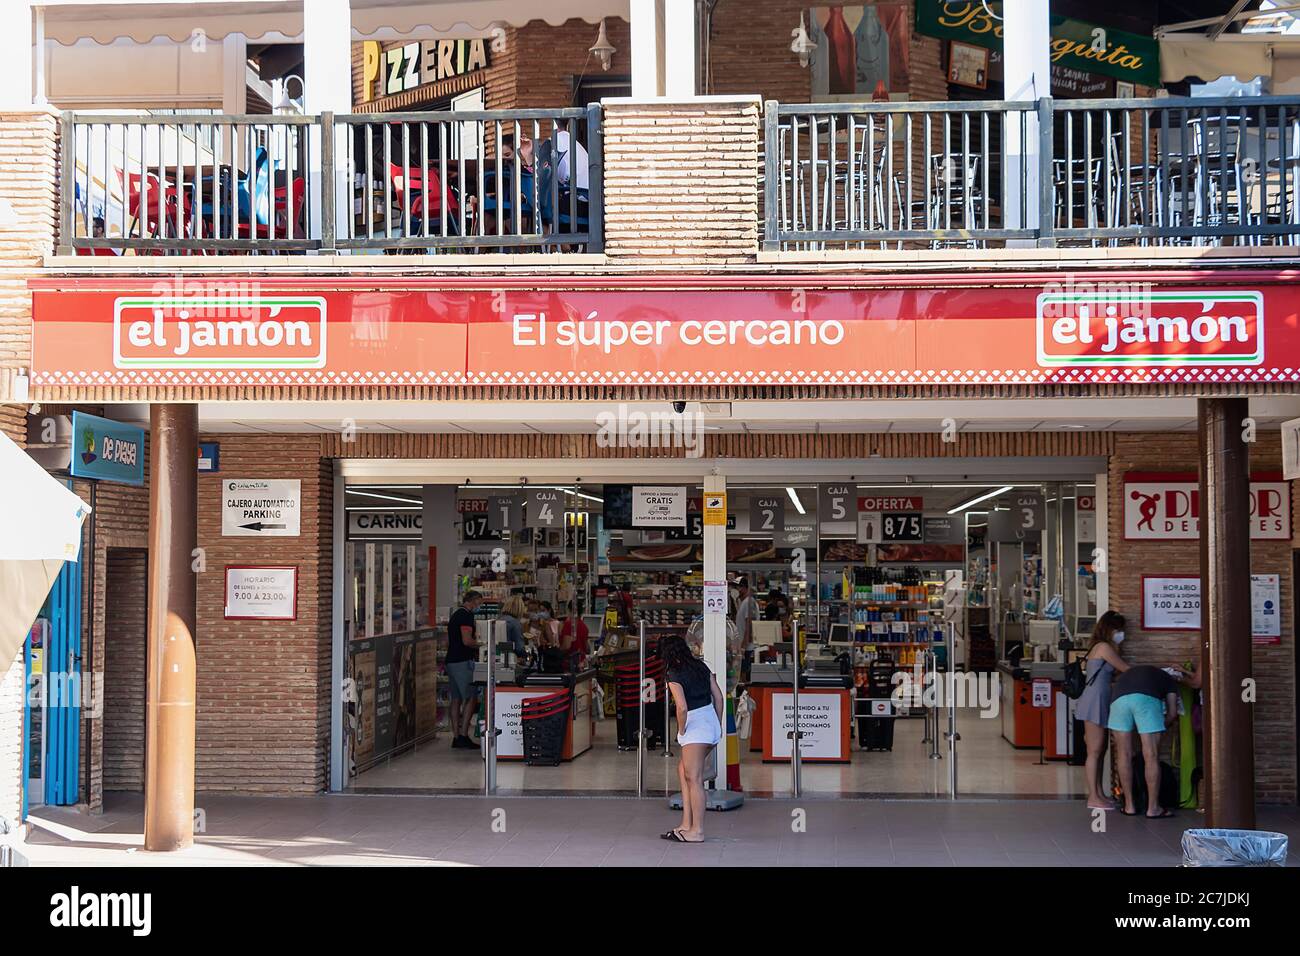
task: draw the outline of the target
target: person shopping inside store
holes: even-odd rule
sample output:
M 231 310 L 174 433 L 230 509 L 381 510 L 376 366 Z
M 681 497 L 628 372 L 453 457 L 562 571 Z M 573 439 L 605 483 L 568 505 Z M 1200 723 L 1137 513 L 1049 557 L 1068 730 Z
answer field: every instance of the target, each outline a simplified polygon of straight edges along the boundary
M 526 654 L 526 646 L 523 630 L 523 621 L 527 616 L 527 608 L 524 599 L 521 595 L 513 595 L 505 603 L 502 609 L 501 618 L 505 623 L 506 627 L 507 639 L 516 655 L 521 658 Z
M 1177 700 L 1179 681 L 1163 668 L 1152 665 L 1138 665 L 1130 667 L 1119 676 L 1114 685 L 1107 726 L 1115 735 L 1115 753 L 1124 799 L 1123 813 L 1128 816 L 1138 816 L 1133 768 L 1135 748 L 1133 736 L 1138 735 L 1143 759 L 1147 799 L 1146 816 L 1152 820 L 1173 817 L 1173 811 L 1160 805 L 1160 782 L 1161 772 L 1159 752 L 1163 732 L 1178 719 Z
M 575 664 L 588 654 L 589 629 L 579 614 L 576 602 L 568 601 L 567 612 L 562 624 L 559 634 L 559 645 L 561 649 Z
M 734 620 L 737 646 L 736 651 L 739 655 L 741 674 L 741 679 L 748 682 L 750 674 L 749 648 L 753 639 L 753 622 L 759 618 L 759 610 L 758 603 L 752 591 L 747 577 L 742 576 L 736 580 L 736 606 Z
M 1086 658 L 1085 688 L 1076 705 L 1076 718 L 1084 721 L 1086 750 L 1085 773 L 1088 791 L 1086 804 L 1089 809 L 1116 810 L 1118 805 L 1104 796 L 1105 790 L 1102 779 L 1103 761 L 1108 739 L 1108 724 L 1112 692 L 1111 683 L 1115 674 L 1127 671 L 1129 666 L 1120 655 L 1120 646 L 1124 640 L 1125 617 L 1110 609 L 1099 618 L 1094 628 Z
M 482 595 L 476 590 L 465 591 L 461 604 L 451 616 L 448 627 L 448 644 L 446 660 L 446 669 L 449 681 L 451 731 L 453 736 L 451 747 L 457 749 L 479 749 L 470 736 L 477 709 L 477 691 L 473 682 L 474 666 L 478 656 L 474 613 L 482 601 Z
M 722 735 L 723 696 L 716 679 L 704 661 L 696 656 L 685 639 L 671 634 L 660 641 L 660 653 L 666 667 L 668 687 L 676 707 L 679 732 L 677 737 L 681 753 L 678 769 L 683 815 L 681 825 L 662 834 L 663 839 L 681 843 L 699 843 L 704 841 L 703 824 L 705 810 L 704 769 L 709 752 L 720 742 Z

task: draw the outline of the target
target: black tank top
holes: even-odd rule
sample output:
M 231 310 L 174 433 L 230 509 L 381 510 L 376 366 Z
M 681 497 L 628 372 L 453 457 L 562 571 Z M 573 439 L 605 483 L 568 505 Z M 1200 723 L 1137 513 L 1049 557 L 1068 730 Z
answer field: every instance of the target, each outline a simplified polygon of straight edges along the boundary
M 693 666 L 668 672 L 668 681 L 679 684 L 682 688 L 688 711 L 712 704 L 711 673 L 705 666 Z

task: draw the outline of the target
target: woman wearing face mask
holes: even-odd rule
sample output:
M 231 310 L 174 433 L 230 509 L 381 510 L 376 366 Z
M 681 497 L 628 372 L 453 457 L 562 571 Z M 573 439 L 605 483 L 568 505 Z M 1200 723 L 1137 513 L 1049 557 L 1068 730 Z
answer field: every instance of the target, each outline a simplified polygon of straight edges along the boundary
M 1076 717 L 1085 722 L 1085 738 L 1087 751 L 1085 770 L 1088 789 L 1087 806 L 1092 809 L 1115 810 L 1117 805 L 1105 796 L 1101 779 L 1103 760 L 1108 738 L 1107 725 L 1110 707 L 1112 677 L 1127 670 L 1129 666 L 1120 655 L 1119 648 L 1124 639 L 1125 617 L 1114 611 L 1107 611 L 1098 620 L 1092 635 L 1086 659 L 1086 686 L 1076 705 Z

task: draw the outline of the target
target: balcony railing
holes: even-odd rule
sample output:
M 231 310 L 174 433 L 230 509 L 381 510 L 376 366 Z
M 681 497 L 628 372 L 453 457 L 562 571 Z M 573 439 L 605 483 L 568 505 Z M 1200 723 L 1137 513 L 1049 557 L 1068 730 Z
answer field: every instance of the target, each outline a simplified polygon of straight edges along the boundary
M 1285 97 L 941 103 L 884 103 L 809 105 L 766 104 L 764 138 L 764 246 L 769 249 L 812 249 L 881 246 L 987 246 L 1025 239 L 1041 245 L 1164 245 L 1293 244 L 1300 233 L 1300 99 Z
M 295 116 L 65 114 L 62 121 L 61 245 L 78 254 L 138 254 L 301 253 L 309 250 L 377 252 L 601 250 L 603 227 L 600 110 L 583 109 Z

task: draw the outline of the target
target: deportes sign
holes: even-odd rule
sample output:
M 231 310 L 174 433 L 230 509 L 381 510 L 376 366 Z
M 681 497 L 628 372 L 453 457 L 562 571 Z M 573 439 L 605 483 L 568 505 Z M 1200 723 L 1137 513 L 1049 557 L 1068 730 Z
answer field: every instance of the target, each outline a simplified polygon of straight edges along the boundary
M 1199 486 L 1195 476 L 1182 474 L 1130 473 L 1125 476 L 1123 499 L 1124 517 L 1124 537 L 1129 540 L 1189 540 L 1199 538 Z M 1261 480 L 1264 476 L 1258 476 L 1250 483 L 1250 534 L 1252 539 L 1273 540 L 1291 540 L 1290 483 L 1280 480 Z

